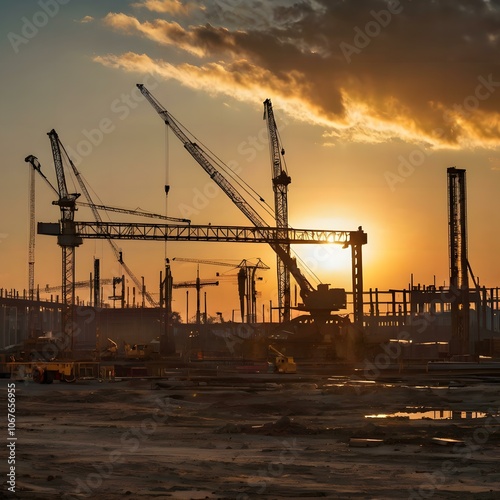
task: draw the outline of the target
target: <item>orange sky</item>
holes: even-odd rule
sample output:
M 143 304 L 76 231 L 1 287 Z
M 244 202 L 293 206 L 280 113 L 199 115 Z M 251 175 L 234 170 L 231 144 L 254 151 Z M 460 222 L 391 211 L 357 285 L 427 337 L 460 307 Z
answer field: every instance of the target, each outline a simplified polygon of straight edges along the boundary
M 365 287 L 398 288 L 407 286 L 412 273 L 417 284 L 448 283 L 446 167 L 467 168 L 468 196 L 469 261 L 482 284 L 493 287 L 500 283 L 498 259 L 500 248 L 498 198 L 499 189 L 500 73 L 498 69 L 500 12 L 496 2 L 439 0 L 422 2 L 369 0 L 351 2 L 316 0 L 266 2 L 222 0 L 201 3 L 177 0 L 97 1 L 61 4 L 46 13 L 36 1 L 17 2 L 10 0 L 0 5 L 3 48 L 0 58 L 8 89 L 2 93 L 2 163 L 0 247 L 0 288 L 27 288 L 28 168 L 23 158 L 30 153 L 38 157 L 45 173 L 54 183 L 54 171 L 47 132 L 54 127 L 91 187 L 95 202 L 166 213 L 163 185 L 169 183 L 168 214 L 177 218 L 189 214 L 194 223 L 250 225 L 162 124 L 149 104 L 137 92 L 134 85 L 142 81 L 172 114 L 228 164 L 272 206 L 271 168 L 261 102 L 271 97 L 292 182 L 289 188 L 289 220 L 292 227 L 355 230 L 362 225 L 370 240 L 364 251 Z M 144 276 L 149 291 L 155 292 L 165 256 L 239 260 L 259 257 L 273 269 L 261 273 L 259 304 L 276 303 L 275 255 L 263 244 L 168 243 L 118 242 L 136 276 Z M 349 250 L 319 246 L 295 248 L 321 281 L 351 289 Z M 102 260 L 103 278 L 123 274 L 104 242 L 88 241 L 77 252 L 77 280 L 87 279 L 95 256 Z M 60 250 L 52 238 L 37 237 L 36 283 L 56 285 L 60 280 Z M 227 318 L 238 305 L 235 283 L 228 282 L 206 289 L 210 314 L 222 309 Z M 58 208 L 51 205 L 52 192 L 37 178 L 37 221 L 57 222 Z M 175 281 L 195 279 L 196 264 L 172 264 Z M 185 291 L 177 291 L 174 306 L 185 315 Z M 219 269 L 202 265 L 201 278 L 212 279 Z M 83 207 L 77 214 L 78 220 L 91 220 L 91 213 Z M 125 222 L 130 216 L 111 216 Z M 190 313 L 195 313 L 193 292 Z M 79 290 L 85 300 L 89 291 Z

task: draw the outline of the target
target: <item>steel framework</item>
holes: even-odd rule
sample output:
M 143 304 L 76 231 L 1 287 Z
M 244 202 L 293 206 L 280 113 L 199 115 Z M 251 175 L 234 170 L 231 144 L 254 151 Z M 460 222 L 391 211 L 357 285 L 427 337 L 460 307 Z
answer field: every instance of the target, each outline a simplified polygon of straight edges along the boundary
M 466 192 L 466 170 L 453 167 L 447 168 L 448 184 L 449 234 L 450 278 L 450 288 L 456 291 L 456 300 L 451 302 L 452 330 L 453 349 L 458 354 L 465 354 L 473 352 L 473 346 L 470 346 L 469 329 L 469 314 L 470 310 L 469 291 L 468 270 Z
M 275 217 L 276 227 L 280 229 L 288 228 L 288 203 L 287 199 L 288 191 L 288 186 L 292 181 L 286 170 L 282 161 L 285 151 L 280 143 L 277 126 L 275 120 L 272 104 L 270 99 L 264 100 L 264 119 L 266 119 L 268 128 L 272 175 L 272 181 L 274 194 L 275 208 Z M 282 258 L 277 253 L 277 273 L 278 295 L 278 306 L 280 322 L 290 321 L 290 272 Z M 290 257 L 290 243 L 279 244 L 285 253 Z
M 340 244 L 347 248 L 351 245 L 353 258 L 352 266 L 353 286 L 353 294 L 355 298 L 354 322 L 362 321 L 362 295 L 363 291 L 362 270 L 362 246 L 367 243 L 367 235 L 360 226 L 357 231 L 320 230 L 265 227 L 222 226 L 204 225 L 171 225 L 159 224 L 107 222 L 99 224 L 92 222 L 73 222 L 74 237 L 85 239 L 100 239 L 104 238 L 129 240 L 178 241 L 204 241 L 219 242 L 262 243 L 318 244 Z M 59 236 L 62 229 L 60 223 L 47 223 L 39 222 L 37 233 L 44 235 Z

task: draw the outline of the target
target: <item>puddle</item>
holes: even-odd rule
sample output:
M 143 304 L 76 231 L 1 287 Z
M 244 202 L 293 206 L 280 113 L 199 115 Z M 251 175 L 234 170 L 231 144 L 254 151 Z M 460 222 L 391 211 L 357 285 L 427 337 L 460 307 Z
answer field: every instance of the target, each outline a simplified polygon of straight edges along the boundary
M 390 388 L 397 387 L 397 384 L 387 383 L 381 383 L 377 381 L 373 380 L 357 379 L 351 379 L 344 377 L 329 377 L 328 380 L 330 383 L 322 385 L 325 387 L 350 387 L 369 386 L 373 387 L 377 386 L 381 387 Z
M 442 410 L 437 410 L 413 411 L 407 412 L 398 412 L 390 414 L 379 414 L 365 415 L 365 418 L 379 419 L 400 418 L 404 418 L 412 420 L 430 419 L 433 420 L 465 420 L 486 418 L 489 414 L 482 412 L 472 411 Z

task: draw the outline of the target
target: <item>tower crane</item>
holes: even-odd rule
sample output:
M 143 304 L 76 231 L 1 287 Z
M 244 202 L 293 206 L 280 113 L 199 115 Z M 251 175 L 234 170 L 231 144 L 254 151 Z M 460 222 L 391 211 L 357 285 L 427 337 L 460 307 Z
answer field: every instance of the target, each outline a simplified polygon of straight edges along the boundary
M 197 271 L 197 276 L 195 281 L 188 281 L 177 283 L 173 283 L 172 288 L 196 288 L 196 324 L 201 324 L 200 301 L 200 296 L 201 288 L 205 286 L 218 286 L 220 281 L 201 280 L 199 274 L 199 265 Z M 188 318 L 185 319 L 188 321 Z
M 34 276 L 35 270 L 35 239 L 36 235 L 35 220 L 35 170 L 31 168 L 29 176 L 29 237 L 28 260 L 28 291 L 30 300 L 34 300 L 35 296 L 35 280 Z
M 178 258 L 174 257 L 172 260 L 184 262 L 189 262 L 203 264 L 225 266 L 235 268 L 239 268 L 238 277 L 238 288 L 240 305 L 241 321 L 245 322 L 245 297 L 246 299 L 246 308 L 247 312 L 246 319 L 247 323 L 254 323 L 256 315 L 256 303 L 255 274 L 258 269 L 266 270 L 271 269 L 259 259 L 256 264 L 252 264 L 248 260 L 244 259 L 237 265 L 226 262 L 215 261 L 202 259 L 182 258 Z
M 215 167 L 208 153 L 199 145 L 191 140 L 181 125 L 156 99 L 143 84 L 137 84 L 138 88 L 162 119 L 180 141 L 188 152 L 240 210 L 257 228 L 265 228 L 269 226 L 236 189 Z M 308 312 L 319 321 L 325 321 L 330 315 L 332 311 L 337 311 L 346 308 L 346 293 L 344 288 L 329 288 L 329 284 L 319 284 L 316 290 L 302 273 L 298 267 L 295 259 L 288 255 L 285 248 L 275 240 L 267 240 L 267 242 L 285 264 L 294 277 L 300 288 L 300 295 L 303 301 L 301 309 Z
M 54 203 L 60 207 L 61 217 L 60 221 L 61 227 L 61 233 L 58 237 L 58 243 L 62 249 L 62 306 L 61 327 L 64 337 L 62 344 L 61 353 L 64 357 L 69 357 L 73 349 L 73 309 L 75 302 L 75 248 L 82 244 L 83 239 L 75 235 L 74 216 L 76 209 L 76 201 L 80 194 L 78 193 L 68 193 L 64 172 L 63 163 L 57 133 L 53 130 L 48 133 L 50 139 L 55 168 L 58 187 L 58 193 L 59 199 Z
M 344 248 L 351 247 L 352 251 L 352 278 L 354 305 L 353 315 L 355 324 L 361 324 L 363 317 L 362 246 L 367 243 L 367 235 L 360 225 L 357 231 L 313 229 L 302 229 L 288 228 L 285 235 L 280 239 L 277 228 L 271 227 L 261 227 L 198 225 L 173 225 L 124 222 L 106 222 L 102 224 L 78 221 L 74 223 L 76 237 L 87 239 L 104 239 L 154 241 L 215 242 L 248 243 L 268 243 L 272 241 L 277 243 L 304 244 L 341 244 Z M 59 237 L 62 233 L 60 223 L 38 222 L 37 229 L 37 234 Z M 302 305 L 298 310 L 306 310 Z
M 98 210 L 103 210 L 167 220 L 175 222 L 181 222 L 190 223 L 189 219 L 182 219 L 169 217 L 140 210 L 130 210 L 117 207 L 111 207 L 103 205 L 96 205 L 93 201 L 79 171 L 78 170 L 67 153 L 58 136 L 55 130 L 52 130 L 49 135 L 53 144 L 52 148 L 58 151 L 57 155 L 61 160 L 61 174 L 64 179 L 64 172 L 62 163 L 61 150 L 65 153 L 66 158 L 67 158 L 87 202 L 79 202 L 78 205 L 90 207 L 97 223 L 100 224 L 103 222 Z M 116 258 L 135 285 L 144 295 L 151 306 L 158 307 L 159 305 L 153 297 L 146 291 L 137 277 L 123 259 L 123 255 L 114 241 L 107 239 Z M 24 160 L 32 165 L 33 170 L 39 172 L 50 187 L 54 191 L 59 195 L 59 191 L 52 185 L 46 176 L 42 173 L 40 164 L 37 158 L 32 155 L 28 155 Z
M 143 217 L 166 220 L 170 221 L 190 224 L 192 222 L 188 219 L 182 218 L 177 218 L 142 210 L 138 208 L 136 209 L 128 209 L 120 207 L 83 202 L 77 200 L 76 205 L 77 207 L 81 206 L 86 207 L 93 207 L 98 210 L 127 214 Z M 38 158 L 33 155 L 28 155 L 24 160 L 33 167 L 33 172 L 36 171 L 40 174 L 47 184 L 55 193 L 58 197 L 59 195 L 57 190 L 41 170 L 41 166 Z M 53 204 L 57 204 L 57 202 L 53 202 Z
M 288 227 L 288 203 L 287 198 L 288 186 L 292 181 L 286 170 L 286 166 L 284 162 L 284 157 L 285 151 L 280 142 L 277 126 L 275 120 L 271 99 L 267 98 L 264 102 L 264 118 L 267 122 L 269 140 L 275 208 L 275 219 L 276 227 L 279 229 Z M 278 295 L 278 303 L 280 322 L 290 321 L 290 272 L 282 258 L 277 254 L 277 273 Z M 290 245 L 285 243 L 281 245 L 282 250 L 290 257 Z

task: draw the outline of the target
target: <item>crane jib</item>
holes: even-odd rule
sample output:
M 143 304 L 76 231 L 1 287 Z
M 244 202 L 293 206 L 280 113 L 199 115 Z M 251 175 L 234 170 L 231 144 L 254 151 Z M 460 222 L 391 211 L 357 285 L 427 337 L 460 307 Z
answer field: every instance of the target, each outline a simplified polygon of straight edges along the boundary
M 185 148 L 197 162 L 219 186 L 231 200 L 256 227 L 269 227 L 253 208 L 247 203 L 237 190 L 215 167 L 211 162 L 207 153 L 197 144 L 193 143 L 173 119 L 165 120 L 165 116 L 170 117 L 168 112 L 152 95 L 143 84 L 137 84 L 137 86 L 146 99 L 183 144 Z M 276 242 L 268 240 L 269 244 L 292 274 L 299 285 L 306 310 L 324 313 L 333 310 L 346 309 L 346 294 L 344 289 L 329 289 L 327 285 L 319 285 L 317 289 L 312 286 L 299 269 L 294 259 L 288 253 L 288 246 L 281 246 Z M 280 178 L 279 184 L 285 186 L 290 182 L 289 178 L 279 177 L 282 172 L 276 172 L 275 178 Z M 266 102 L 268 120 L 272 115 L 272 110 L 269 98 Z M 272 133 L 275 150 L 279 147 L 277 133 Z M 284 218 L 278 222 L 287 228 L 285 212 L 279 211 Z M 274 118 L 272 118 L 274 132 L 275 128 Z

